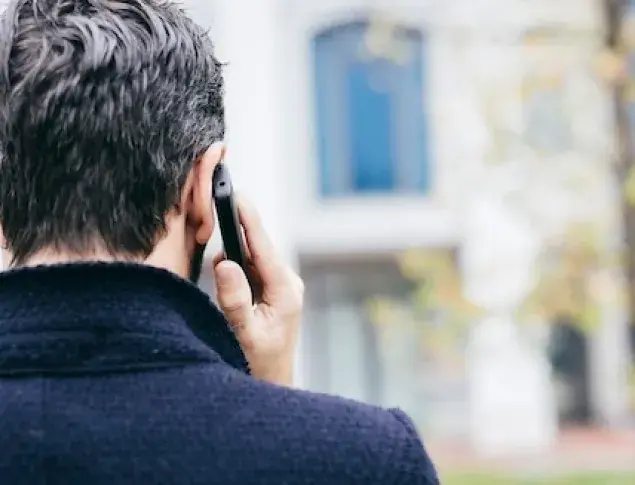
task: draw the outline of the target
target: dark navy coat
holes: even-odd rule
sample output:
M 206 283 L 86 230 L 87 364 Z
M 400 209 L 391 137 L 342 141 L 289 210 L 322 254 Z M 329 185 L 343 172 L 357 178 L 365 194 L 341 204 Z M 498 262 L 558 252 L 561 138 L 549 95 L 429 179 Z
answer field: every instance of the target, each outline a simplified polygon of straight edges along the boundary
M 386 410 L 340 398 L 278 387 L 249 377 L 245 359 L 222 314 L 199 289 L 165 271 L 128 264 L 77 264 L 17 270 L 0 273 L 0 485 L 140 485 L 161 484 L 208 485 L 399 484 L 410 485 L 438 483 L 435 471 L 409 418 L 397 410 Z

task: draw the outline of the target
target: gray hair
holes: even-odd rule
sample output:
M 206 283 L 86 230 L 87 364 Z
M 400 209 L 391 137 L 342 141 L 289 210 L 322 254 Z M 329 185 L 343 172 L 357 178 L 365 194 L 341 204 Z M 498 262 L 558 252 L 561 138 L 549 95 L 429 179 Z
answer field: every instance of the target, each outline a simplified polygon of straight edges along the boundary
M 178 203 L 180 191 L 196 157 L 225 135 L 222 66 L 215 56 L 207 33 L 170 2 L 153 0 L 10 0 L 0 22 L 0 223 L 16 264 L 48 246 L 83 253 L 101 249 L 132 257 L 148 255 L 165 230 L 165 215 Z

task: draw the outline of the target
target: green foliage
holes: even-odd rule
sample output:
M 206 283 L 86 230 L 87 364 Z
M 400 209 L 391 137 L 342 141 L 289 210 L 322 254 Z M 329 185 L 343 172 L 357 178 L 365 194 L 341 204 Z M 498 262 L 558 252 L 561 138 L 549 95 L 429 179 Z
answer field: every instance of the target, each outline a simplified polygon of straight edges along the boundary
M 480 315 L 481 310 L 464 297 L 463 290 L 462 277 L 452 252 L 444 250 L 413 250 L 402 254 L 399 258 L 399 264 L 403 275 L 417 284 L 417 289 L 413 295 L 413 307 L 420 312 L 427 312 L 433 309 L 442 309 L 449 313 L 456 321 L 470 320 Z
M 450 473 L 442 477 L 442 484 L 445 485 L 632 485 L 635 481 L 635 473 L 609 473 L 596 472 L 594 473 L 582 473 L 552 476 L 520 476 L 478 473 Z
M 419 338 L 423 347 L 435 358 L 451 363 L 462 362 L 463 354 L 462 343 L 466 338 L 470 323 L 482 313 L 480 309 L 468 301 L 463 295 L 461 275 L 451 252 L 442 250 L 413 250 L 398 256 L 398 263 L 403 275 L 414 283 L 414 290 L 403 303 L 381 297 L 369 301 L 368 308 L 372 319 L 380 328 L 398 322 L 402 326 L 406 325 L 417 330 L 414 338 Z
M 626 203 L 632 206 L 635 205 L 635 168 L 631 167 L 625 180 L 622 189 L 624 198 Z
M 587 332 L 596 328 L 600 321 L 601 305 L 612 299 L 616 302 L 619 297 L 617 284 L 609 278 L 604 277 L 614 262 L 602 253 L 599 235 L 592 225 L 588 224 L 572 225 L 561 239 L 553 244 L 545 252 L 542 259 L 536 266 L 538 283 L 519 310 L 519 318 L 536 317 L 544 321 L 553 321 L 561 316 L 568 316 L 578 323 Z
M 567 316 L 579 324 L 584 331 L 593 331 L 601 320 L 600 311 L 604 304 L 620 304 L 624 297 L 622 289 L 610 272 L 622 263 L 617 256 L 603 252 L 600 235 L 594 225 L 585 223 L 571 226 L 560 238 L 549 246 L 535 266 L 537 283 L 517 312 L 519 321 L 535 318 L 545 321 L 555 321 L 558 317 Z M 379 325 L 397 321 L 410 321 L 426 344 L 438 349 L 449 349 L 466 336 L 470 323 L 484 314 L 483 310 L 464 297 L 462 277 L 452 252 L 445 250 L 411 250 L 399 256 L 398 261 L 402 274 L 416 285 L 406 303 L 377 298 L 370 302 L 369 307 L 373 320 Z

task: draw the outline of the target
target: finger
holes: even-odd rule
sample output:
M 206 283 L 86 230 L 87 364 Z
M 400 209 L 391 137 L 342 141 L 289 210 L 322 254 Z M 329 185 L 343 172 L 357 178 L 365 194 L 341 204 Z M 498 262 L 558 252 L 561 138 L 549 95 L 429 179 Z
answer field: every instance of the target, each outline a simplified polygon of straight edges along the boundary
M 240 220 L 245 232 L 245 237 L 251 261 L 263 284 L 266 290 L 276 285 L 284 283 L 286 274 L 284 268 L 277 255 L 273 244 L 262 224 L 261 218 L 253 205 L 243 197 L 238 197 L 238 208 Z
M 248 278 L 248 282 L 251 288 L 252 296 L 252 302 L 258 302 L 262 301 L 263 289 L 263 285 L 260 276 L 251 262 L 251 261 L 248 255 L 248 263 L 246 269 L 247 274 Z M 212 259 L 214 267 L 226 259 L 225 253 L 221 250 Z
M 214 269 L 217 288 L 217 295 L 219 306 L 234 329 L 238 331 L 242 329 L 249 324 L 254 314 L 252 303 L 252 297 L 247 278 L 240 266 L 233 262 L 225 260 L 217 264 Z

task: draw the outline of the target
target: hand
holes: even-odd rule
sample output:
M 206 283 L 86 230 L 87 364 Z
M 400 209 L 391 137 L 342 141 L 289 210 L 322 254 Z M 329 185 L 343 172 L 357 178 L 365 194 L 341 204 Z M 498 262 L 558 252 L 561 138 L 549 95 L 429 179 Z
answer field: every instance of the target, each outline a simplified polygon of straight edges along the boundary
M 249 363 L 252 376 L 275 384 L 289 386 L 293 384 L 294 360 L 303 303 L 304 285 L 299 276 L 279 259 L 254 207 L 241 197 L 237 201 L 240 222 L 244 230 L 250 266 L 249 271 L 251 279 L 257 284 L 256 301 L 252 303 L 252 295 L 245 272 L 235 263 L 224 259 L 223 253 L 215 257 L 215 275 L 219 305 L 232 327 Z

